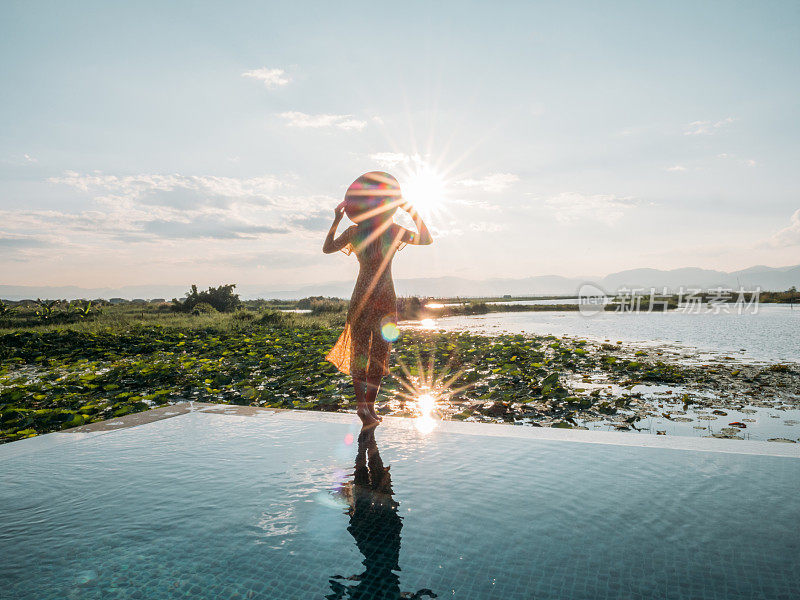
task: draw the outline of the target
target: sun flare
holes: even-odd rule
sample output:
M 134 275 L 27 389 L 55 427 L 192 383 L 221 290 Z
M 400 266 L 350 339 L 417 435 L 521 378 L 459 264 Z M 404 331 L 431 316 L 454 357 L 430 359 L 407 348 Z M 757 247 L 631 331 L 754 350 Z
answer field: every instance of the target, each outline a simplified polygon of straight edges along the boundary
M 461 363 L 457 356 L 453 355 L 447 363 L 436 368 L 435 350 L 427 354 L 427 366 L 423 365 L 423 355 L 418 353 L 416 357 L 416 365 L 409 366 L 400 358 L 398 362 L 401 372 L 395 377 L 402 389 L 396 392 L 397 407 L 409 412 L 414 418 L 414 426 L 422 434 L 428 434 L 436 428 L 444 413 L 448 408 L 452 408 L 451 399 L 471 387 L 473 383 L 456 384 L 469 366 Z
M 417 430 L 424 434 L 430 433 L 436 426 L 436 420 L 434 417 L 434 411 L 436 407 L 436 399 L 434 395 L 430 393 L 422 393 L 417 397 L 415 411 L 417 415 L 415 419 L 415 426 Z
M 429 166 L 424 166 L 407 176 L 402 184 L 403 198 L 412 204 L 420 213 L 429 214 L 439 208 L 445 198 L 446 186 L 443 177 Z

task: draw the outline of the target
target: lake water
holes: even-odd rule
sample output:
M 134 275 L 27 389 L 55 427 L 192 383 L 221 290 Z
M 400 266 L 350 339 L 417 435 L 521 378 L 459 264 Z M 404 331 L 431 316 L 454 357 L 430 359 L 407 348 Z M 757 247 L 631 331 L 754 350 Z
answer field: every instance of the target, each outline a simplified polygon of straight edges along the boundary
M 760 305 L 756 313 L 721 312 L 717 314 L 711 311 L 701 312 L 674 310 L 662 312 L 602 312 L 590 317 L 576 311 L 493 313 L 484 315 L 451 317 L 435 319 L 435 329 L 464 330 L 482 334 L 523 333 L 577 337 L 599 341 L 622 341 L 654 346 L 668 345 L 695 351 L 702 356 L 706 354 L 723 354 L 750 361 L 781 362 L 800 362 L 800 308 L 787 305 Z

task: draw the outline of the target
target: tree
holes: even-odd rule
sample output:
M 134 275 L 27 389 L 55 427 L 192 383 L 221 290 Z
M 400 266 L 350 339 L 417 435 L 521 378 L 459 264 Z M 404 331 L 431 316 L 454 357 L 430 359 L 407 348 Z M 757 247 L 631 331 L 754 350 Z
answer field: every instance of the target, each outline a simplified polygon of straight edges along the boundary
M 241 304 L 238 294 L 233 293 L 236 284 L 232 284 L 222 285 L 216 288 L 210 287 L 205 291 L 198 291 L 197 286 L 193 284 L 185 299 L 182 301 L 173 298 L 172 303 L 173 310 L 181 312 L 191 312 L 199 303 L 206 303 L 215 309 L 220 312 L 231 312 L 237 309 Z

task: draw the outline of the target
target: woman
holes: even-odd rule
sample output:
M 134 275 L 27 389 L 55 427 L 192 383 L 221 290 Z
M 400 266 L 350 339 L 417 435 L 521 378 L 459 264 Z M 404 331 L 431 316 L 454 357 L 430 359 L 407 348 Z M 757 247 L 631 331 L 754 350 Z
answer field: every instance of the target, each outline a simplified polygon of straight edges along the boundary
M 403 198 L 397 180 L 387 172 L 370 172 L 359 177 L 348 189 L 343 202 L 336 207 L 334 220 L 323 245 L 323 252 L 332 253 L 340 250 L 348 254 L 355 252 L 360 268 L 348 311 L 345 329 L 326 358 L 344 373 L 352 375 L 357 403 L 357 413 L 364 425 L 377 425 L 381 419 L 376 413 L 374 405 L 383 375 L 388 374 L 390 343 L 398 337 L 395 293 L 391 272 L 391 262 L 394 254 L 406 244 L 425 245 L 432 243 L 431 235 L 418 213 Z M 407 211 L 416 225 L 418 234 L 393 223 L 393 216 L 399 206 Z M 334 239 L 339 224 L 345 213 L 356 223 Z

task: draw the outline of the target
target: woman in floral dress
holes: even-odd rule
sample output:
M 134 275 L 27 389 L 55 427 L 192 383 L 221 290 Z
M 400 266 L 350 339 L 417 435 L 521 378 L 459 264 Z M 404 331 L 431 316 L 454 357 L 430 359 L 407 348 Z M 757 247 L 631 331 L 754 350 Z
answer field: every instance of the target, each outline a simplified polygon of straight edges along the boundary
M 388 372 L 390 345 L 398 336 L 395 292 L 391 272 L 391 262 L 396 252 L 407 244 L 424 245 L 432 243 L 431 235 L 417 211 L 403 200 L 399 184 L 392 175 L 382 172 L 370 172 L 359 177 L 348 189 L 344 200 L 335 210 L 335 218 L 324 243 L 323 252 L 332 253 L 340 250 L 348 254 L 355 253 L 360 267 L 358 276 L 349 306 L 345 328 L 338 340 L 326 357 L 342 372 L 352 375 L 358 407 L 357 414 L 365 425 L 378 425 L 380 418 L 375 411 L 374 404 L 382 379 Z M 418 229 L 415 233 L 394 223 L 393 216 L 398 207 L 408 212 Z M 335 239 L 336 230 L 345 213 L 355 223 Z

